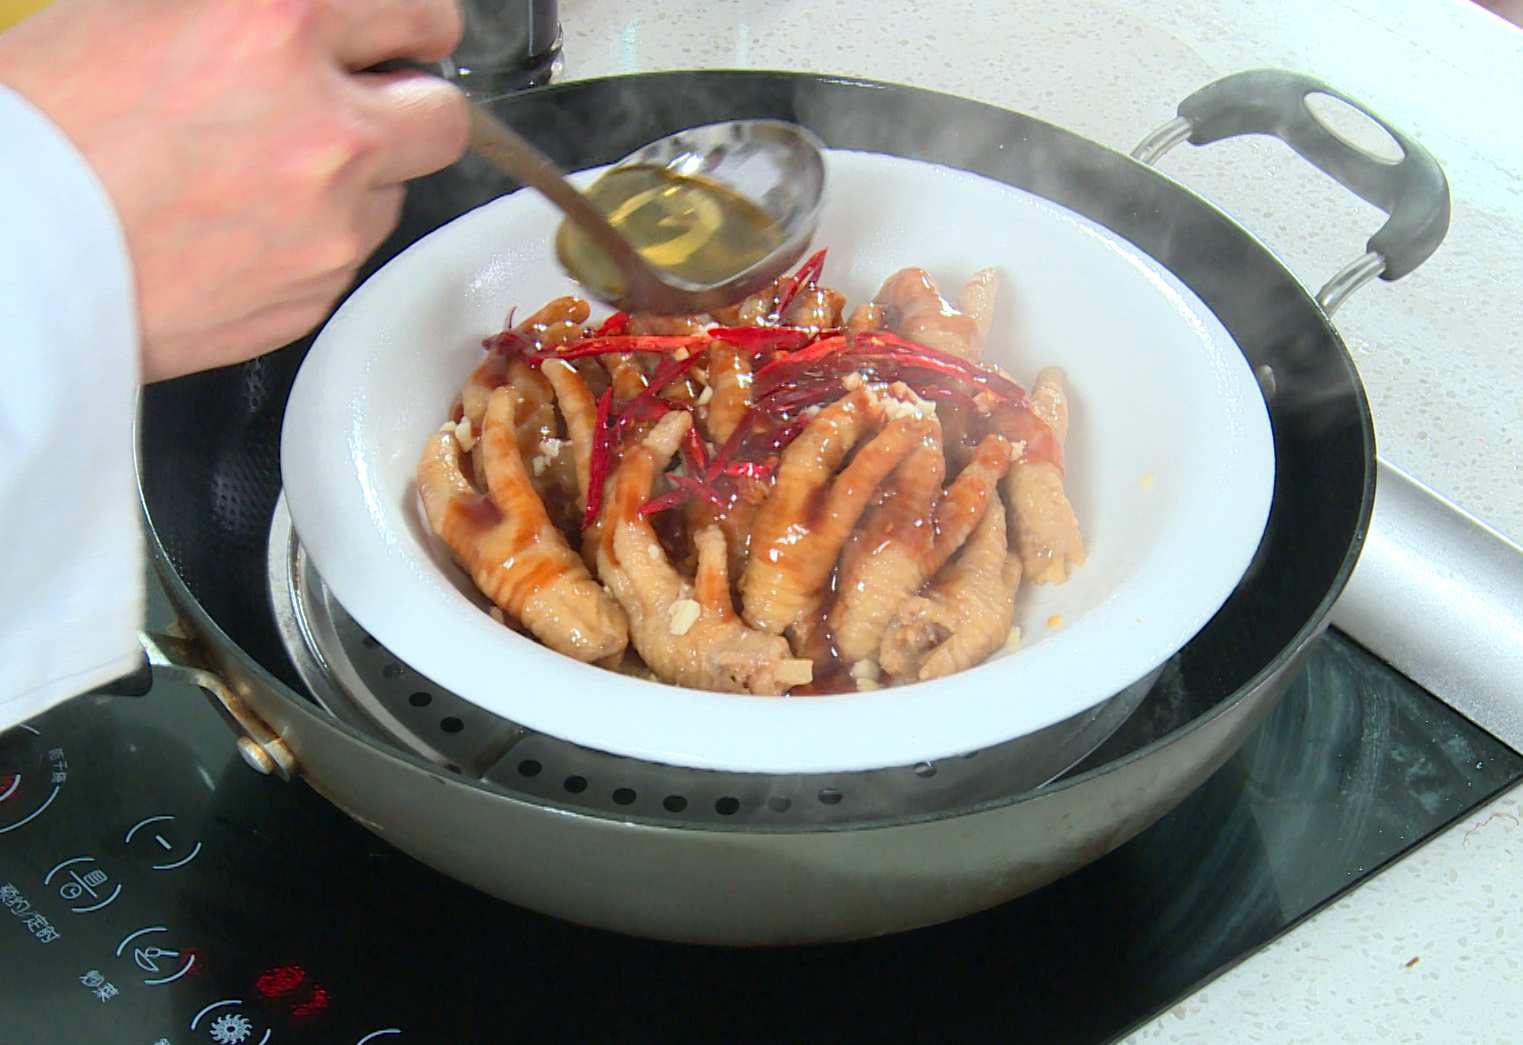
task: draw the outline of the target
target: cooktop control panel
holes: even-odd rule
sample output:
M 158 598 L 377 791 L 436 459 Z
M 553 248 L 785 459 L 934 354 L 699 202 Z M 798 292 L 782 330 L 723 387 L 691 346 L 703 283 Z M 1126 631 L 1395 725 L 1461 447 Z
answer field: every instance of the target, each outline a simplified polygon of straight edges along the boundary
M 0 1042 L 33 1045 L 49 1042 L 131 1042 L 143 1045 L 274 1045 L 281 1042 L 359 1043 L 409 1040 L 382 1000 L 366 989 L 362 922 L 343 932 L 331 924 L 291 924 L 289 907 L 249 887 L 263 876 L 274 886 L 284 878 L 277 826 L 256 822 L 264 783 L 231 756 L 230 733 L 195 694 L 181 692 L 175 719 L 196 726 L 173 736 L 141 727 L 142 707 L 131 701 L 88 698 L 0 736 L 0 966 L 6 970 Z M 247 788 L 251 801 L 218 801 Z

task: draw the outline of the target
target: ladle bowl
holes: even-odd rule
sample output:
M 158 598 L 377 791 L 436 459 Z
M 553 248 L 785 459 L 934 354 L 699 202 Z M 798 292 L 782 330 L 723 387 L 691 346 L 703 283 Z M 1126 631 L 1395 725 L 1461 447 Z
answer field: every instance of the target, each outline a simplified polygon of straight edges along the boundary
M 801 259 L 816 230 L 824 197 L 825 169 L 822 144 L 808 129 L 781 120 L 736 120 L 688 129 L 646 145 L 609 169 L 640 165 L 662 167 L 681 177 L 701 176 L 718 183 L 760 207 L 780 228 L 779 244 L 764 257 L 717 283 L 693 284 L 651 265 L 588 198 L 569 184 L 560 169 L 480 105 L 471 104 L 471 145 L 477 152 L 513 178 L 540 191 L 586 233 L 621 272 L 622 287 L 610 288 L 591 280 L 580 280 L 589 292 L 611 306 L 629 311 L 668 315 L 702 313 L 737 302 L 768 285 Z

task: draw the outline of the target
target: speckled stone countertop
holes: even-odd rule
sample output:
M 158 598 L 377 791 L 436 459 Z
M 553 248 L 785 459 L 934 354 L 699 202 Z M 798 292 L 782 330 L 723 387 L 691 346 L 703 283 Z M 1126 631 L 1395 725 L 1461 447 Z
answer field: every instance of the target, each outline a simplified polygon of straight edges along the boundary
M 1289 1043 L 1352 1042 L 1523 1043 L 1523 796 L 1516 788 L 1454 826 L 1125 1039 L 1125 1043 Z
M 1397 283 L 1376 282 L 1357 293 L 1335 317 L 1370 394 L 1382 457 L 1513 540 L 1523 542 L 1523 135 L 1523 31 L 1464 0 L 1299 0 L 1251 5 L 1241 0 L 1135 0 L 1119 6 L 1084 0 L 709 0 L 704 4 L 616 0 L 561 0 L 567 78 L 684 68 L 786 69 L 868 77 L 950 92 L 1032 114 L 1125 152 L 1173 115 L 1177 102 L 1212 79 L 1240 69 L 1273 66 L 1309 73 L 1359 99 L 1435 153 L 1452 183 L 1453 219 L 1446 242 L 1422 268 Z M 1140 1030 L 1128 1042 L 1523 1041 L 1523 807 L 1517 789 L 1494 801 Z M 1312 289 L 1357 255 L 1384 217 L 1271 140 L 1238 139 L 1208 147 L 1174 149 L 1159 167 L 1243 222 Z

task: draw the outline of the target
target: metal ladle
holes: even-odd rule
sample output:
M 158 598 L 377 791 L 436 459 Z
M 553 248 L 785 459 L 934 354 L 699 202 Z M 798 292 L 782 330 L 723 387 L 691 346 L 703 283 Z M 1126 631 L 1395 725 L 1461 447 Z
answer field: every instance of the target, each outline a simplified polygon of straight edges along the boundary
M 615 164 L 614 168 L 638 164 L 664 167 L 677 176 L 700 175 L 720 183 L 761 208 L 777 225 L 781 234 L 778 246 L 758 261 L 714 284 L 692 284 L 650 264 L 587 197 L 570 185 L 556 165 L 478 103 L 470 103 L 470 144 L 477 152 L 508 176 L 541 192 L 591 239 L 623 276 L 623 289 L 611 293 L 584 279 L 587 290 L 614 307 L 631 311 L 670 315 L 700 313 L 736 303 L 771 283 L 802 257 L 818 224 L 824 185 L 823 146 L 813 134 L 797 125 L 775 120 L 732 121 L 686 130 L 656 141 Z

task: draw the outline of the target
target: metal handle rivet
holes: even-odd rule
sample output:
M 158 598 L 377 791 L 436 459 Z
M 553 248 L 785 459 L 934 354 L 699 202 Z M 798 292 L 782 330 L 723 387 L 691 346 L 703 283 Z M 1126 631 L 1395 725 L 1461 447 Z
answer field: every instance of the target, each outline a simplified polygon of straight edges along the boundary
M 274 760 L 258 743 L 246 736 L 239 736 L 237 740 L 237 748 L 245 763 L 255 770 L 264 775 L 270 775 L 276 770 L 276 764 Z

